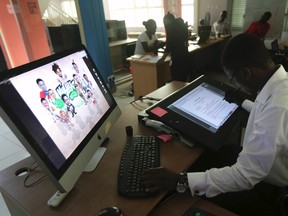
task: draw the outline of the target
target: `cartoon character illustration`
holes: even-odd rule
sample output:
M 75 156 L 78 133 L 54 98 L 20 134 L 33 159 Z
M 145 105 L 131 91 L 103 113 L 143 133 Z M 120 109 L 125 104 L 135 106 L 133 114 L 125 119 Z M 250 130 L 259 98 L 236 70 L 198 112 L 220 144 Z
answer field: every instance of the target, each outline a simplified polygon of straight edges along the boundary
M 87 89 L 87 99 L 92 101 L 92 105 L 93 104 L 97 107 L 98 113 L 102 114 L 102 111 L 93 93 L 90 89 Z
M 40 98 L 46 98 L 50 99 L 50 96 L 45 83 L 42 79 L 38 78 L 36 81 L 37 84 L 42 91 L 40 93 Z
M 94 89 L 92 87 L 92 83 L 89 79 L 86 74 L 83 74 L 84 82 L 85 87 L 90 89 Z
M 63 73 L 62 72 L 58 64 L 56 63 L 55 62 L 52 66 L 52 69 L 58 77 L 57 80 L 60 84 L 62 86 L 65 88 L 67 88 L 69 84 L 68 82 L 67 84 L 68 78 L 67 80 L 67 75 Z
M 60 117 L 58 116 L 54 113 L 55 109 L 52 105 L 50 108 L 50 105 L 48 101 L 44 98 L 41 98 L 40 100 L 42 105 L 47 111 L 51 116 L 55 124 L 56 120 Z
M 75 107 L 71 102 L 69 98 L 66 94 L 63 94 L 61 97 L 65 104 L 66 104 L 67 110 L 67 111 L 71 112 L 72 116 L 73 118 L 75 114 L 77 114 L 76 110 L 75 112 Z
M 57 98 L 56 93 L 55 94 L 54 90 L 50 89 L 48 90 L 50 98 L 50 102 L 57 108 L 59 109 L 63 109 L 65 106 L 65 104 L 63 100 L 59 98 Z
M 69 116 L 67 112 L 68 111 L 60 110 L 60 121 L 64 123 L 66 123 L 66 124 L 69 129 L 70 131 L 74 125 L 70 120 Z
M 85 97 L 81 89 L 78 84 L 76 84 L 74 85 L 77 92 L 81 99 L 84 101 L 85 104 L 85 106 L 88 102 Z

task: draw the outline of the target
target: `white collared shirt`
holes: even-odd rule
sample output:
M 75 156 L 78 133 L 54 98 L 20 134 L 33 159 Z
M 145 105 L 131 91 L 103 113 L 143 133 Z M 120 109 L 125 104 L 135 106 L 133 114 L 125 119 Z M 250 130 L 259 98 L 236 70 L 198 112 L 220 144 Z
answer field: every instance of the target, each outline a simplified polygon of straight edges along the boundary
M 199 195 L 206 194 L 207 197 L 212 197 L 221 193 L 245 190 L 253 188 L 253 186 L 263 180 L 272 184 L 280 186 L 288 185 L 288 78 L 287 73 L 281 65 L 279 68 L 268 81 L 258 95 L 251 110 L 249 117 L 243 142 L 243 149 L 239 155 L 236 163 L 232 166 L 218 169 L 213 168 L 205 172 L 192 173 L 188 173 L 188 177 L 189 185 L 192 195 L 197 191 Z

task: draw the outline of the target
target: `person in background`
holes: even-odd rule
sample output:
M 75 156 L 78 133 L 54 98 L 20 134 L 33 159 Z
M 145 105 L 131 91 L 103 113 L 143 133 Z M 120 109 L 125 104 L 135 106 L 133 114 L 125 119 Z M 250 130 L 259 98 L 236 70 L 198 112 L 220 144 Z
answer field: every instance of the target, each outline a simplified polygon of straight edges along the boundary
M 252 34 L 264 40 L 266 35 L 270 28 L 270 24 L 268 22 L 270 19 L 272 15 L 272 13 L 268 11 L 261 16 L 261 17 L 259 21 L 252 22 L 245 32 L 246 33 Z
M 227 76 L 243 89 L 252 93 L 258 93 L 254 103 L 249 103 L 252 107 L 248 120 L 242 146 L 234 145 L 225 145 L 217 152 L 206 150 L 189 169 L 187 173 L 180 173 L 173 172 L 163 167 L 145 170 L 141 178 L 142 183 L 145 187 L 147 192 L 174 190 L 181 192 L 189 191 L 193 195 L 199 195 L 208 200 L 239 215 L 256 216 L 280 215 L 276 200 L 284 187 L 288 185 L 288 103 L 288 75 L 282 65 L 275 65 L 262 40 L 253 35 L 242 33 L 230 39 L 225 46 L 222 56 L 222 65 Z M 243 107 L 246 100 L 237 102 Z
M 164 25 L 166 32 L 166 47 L 163 55 L 160 61 L 164 61 L 169 54 L 171 57 L 172 63 L 170 68 L 172 80 L 181 81 L 187 81 L 189 76 L 190 68 L 188 56 L 188 29 L 182 18 L 175 18 L 174 15 L 168 12 L 163 19 Z
M 212 28 L 212 33 L 213 31 L 216 37 L 220 37 L 222 35 L 231 35 L 231 31 L 229 23 L 226 21 L 227 17 L 227 11 L 225 10 L 223 10 L 220 15 L 220 19 L 218 21 L 214 22 Z
M 158 39 L 155 33 L 156 31 L 157 26 L 155 21 L 152 19 L 147 20 L 149 21 L 144 21 L 143 23 L 144 27 L 145 25 L 146 31 L 141 33 L 138 38 L 136 45 L 134 54 L 137 55 L 144 55 L 148 53 L 157 53 L 158 45 Z

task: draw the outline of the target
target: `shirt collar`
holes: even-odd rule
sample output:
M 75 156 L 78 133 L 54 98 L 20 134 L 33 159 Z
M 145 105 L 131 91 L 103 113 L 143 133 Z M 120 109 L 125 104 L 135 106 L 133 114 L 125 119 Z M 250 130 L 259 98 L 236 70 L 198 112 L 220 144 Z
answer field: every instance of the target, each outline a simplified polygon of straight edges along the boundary
M 280 65 L 278 69 L 276 71 L 267 82 L 259 93 L 256 99 L 256 101 L 258 101 L 262 103 L 265 103 L 272 93 L 273 91 L 273 89 L 277 88 L 277 86 L 281 80 L 283 80 L 287 75 L 287 73 L 282 65 Z

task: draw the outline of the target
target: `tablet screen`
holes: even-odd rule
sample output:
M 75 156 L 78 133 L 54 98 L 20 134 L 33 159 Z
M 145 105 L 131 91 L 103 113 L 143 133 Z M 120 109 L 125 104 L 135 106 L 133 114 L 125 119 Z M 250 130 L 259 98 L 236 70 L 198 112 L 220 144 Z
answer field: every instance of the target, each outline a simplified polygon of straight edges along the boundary
M 168 108 L 190 120 L 200 125 L 200 126 L 208 128 L 211 131 L 215 133 L 219 127 L 223 125 L 223 124 L 232 114 L 238 107 L 236 104 L 225 101 L 223 95 L 220 90 L 209 84 L 205 82 L 198 86 L 194 89 L 183 96 L 170 105 L 169 104 Z

